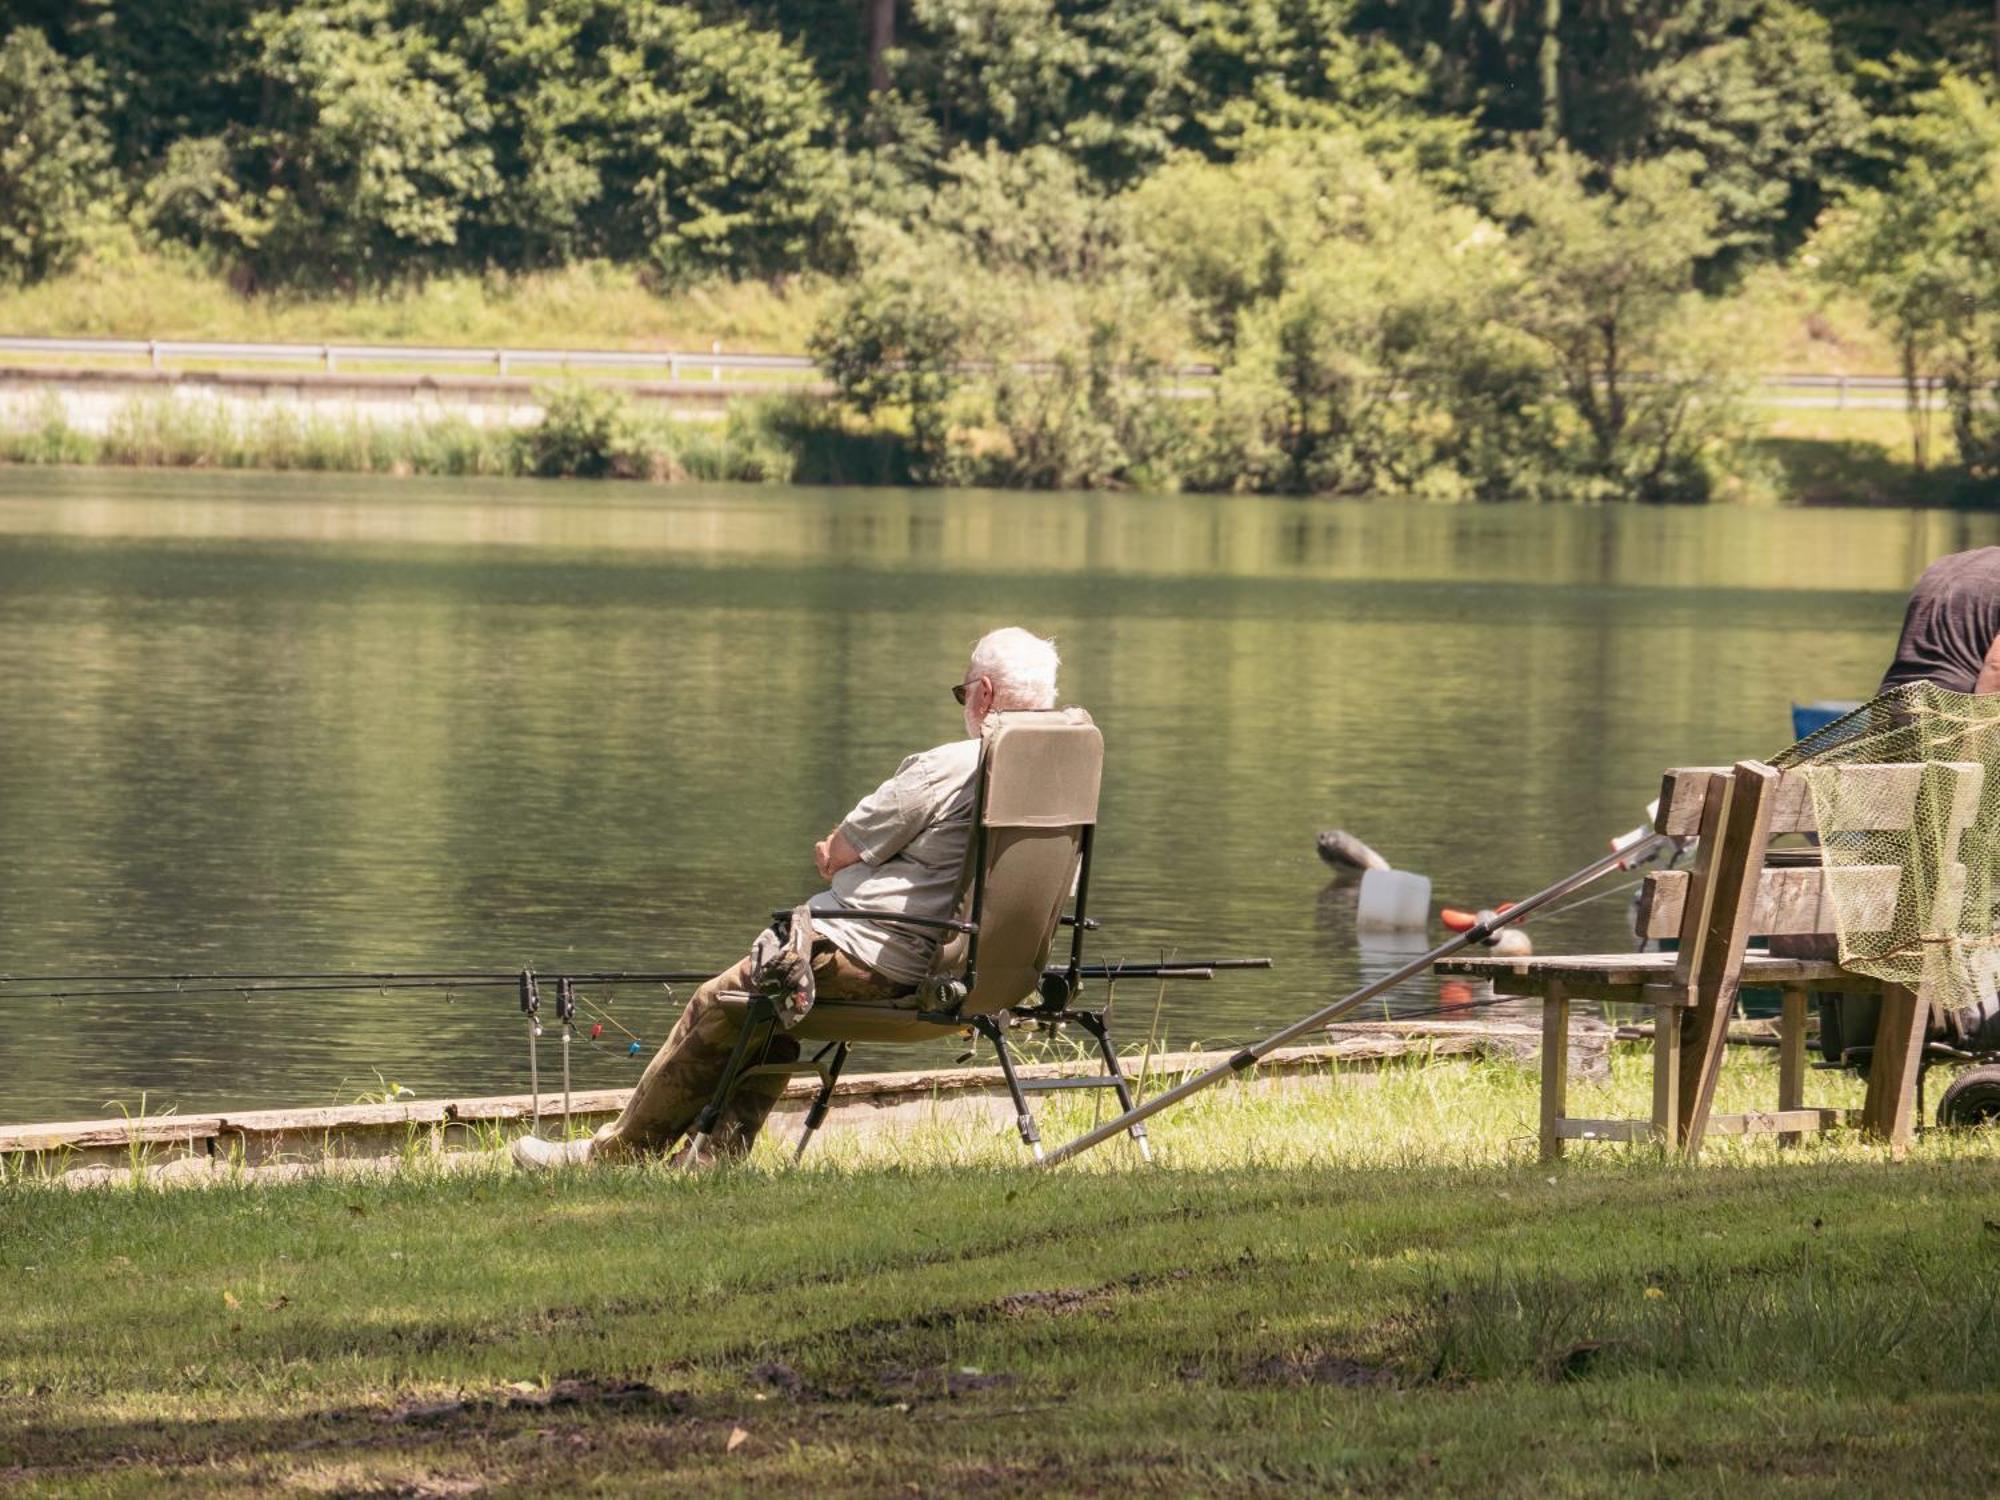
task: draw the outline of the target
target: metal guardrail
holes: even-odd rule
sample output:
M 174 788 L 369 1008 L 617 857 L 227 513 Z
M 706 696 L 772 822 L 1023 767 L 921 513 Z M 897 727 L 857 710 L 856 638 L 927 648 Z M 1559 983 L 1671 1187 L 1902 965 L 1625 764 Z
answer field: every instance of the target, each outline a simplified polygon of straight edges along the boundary
M 0 353 L 141 361 L 160 371 L 171 361 L 312 365 L 327 373 L 358 365 L 485 367 L 504 377 L 522 372 L 597 369 L 634 373 L 661 370 L 669 381 L 701 376 L 720 383 L 727 372 L 808 377 L 818 372 L 817 362 L 805 354 L 725 352 L 717 341 L 707 350 L 611 350 L 343 343 L 230 342 L 195 340 L 32 337 L 0 335 Z M 1857 408 L 1889 408 L 1905 399 L 1904 378 L 1893 374 L 1779 373 L 1757 376 L 1756 384 L 1768 392 L 1815 393 L 1764 398 L 1769 404 L 1842 408 L 1854 397 Z M 1221 372 L 1213 363 L 1186 363 L 1165 367 L 1160 373 L 1174 380 L 1211 380 Z M 1018 361 L 1012 368 L 1027 374 L 1046 374 L 1056 367 L 1050 360 Z M 1933 376 L 1923 379 L 1923 405 L 1934 406 L 1942 383 Z M 969 362 L 960 368 L 969 374 L 992 370 L 990 362 Z M 1184 389 L 1173 394 L 1188 396 L 1198 392 Z
M 678 379 L 685 368 L 707 368 L 712 379 L 721 379 L 723 370 L 812 372 L 817 366 L 804 355 L 725 353 L 718 346 L 706 351 L 633 351 L 357 344 L 251 343 L 187 340 L 137 340 L 0 336 L 0 352 L 145 360 L 156 370 L 170 360 L 212 360 L 260 363 L 311 363 L 328 372 L 359 364 L 428 364 L 494 367 L 501 376 L 520 370 L 583 367 L 666 370 L 669 378 Z
M 0 336 L 0 352 L 145 360 L 156 370 L 170 360 L 237 361 L 259 363 L 315 364 L 330 374 L 346 366 L 365 364 L 491 366 L 502 376 L 533 369 L 601 368 L 627 370 L 665 370 L 668 379 L 681 379 L 685 370 L 706 370 L 712 380 L 722 380 L 724 371 L 817 373 L 817 362 L 804 354 L 728 353 L 717 342 L 708 350 L 665 350 L 653 351 L 320 343 L 243 343 L 190 340 L 140 340 Z M 1169 366 L 1165 373 L 1177 377 L 1212 377 L 1219 372 L 1212 363 Z M 1044 373 L 1054 367 L 1049 361 L 1025 361 L 1015 367 L 1027 373 Z

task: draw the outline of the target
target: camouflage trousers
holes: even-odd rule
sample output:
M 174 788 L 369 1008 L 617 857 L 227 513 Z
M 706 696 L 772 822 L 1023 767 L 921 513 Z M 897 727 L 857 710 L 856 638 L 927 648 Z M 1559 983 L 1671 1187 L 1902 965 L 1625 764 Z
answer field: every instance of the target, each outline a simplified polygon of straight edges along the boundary
M 604 1160 L 665 1152 L 692 1126 L 722 1077 L 740 1031 L 739 1012 L 726 1011 L 716 998 L 720 992 L 747 990 L 752 961 L 747 957 L 698 987 L 667 1040 L 649 1064 L 620 1116 L 595 1134 L 592 1155 Z M 812 964 L 817 999 L 892 1006 L 914 994 L 913 986 L 886 978 L 854 960 L 822 938 L 813 943 Z M 776 1075 L 745 1080 L 730 1099 L 710 1139 L 709 1150 L 718 1156 L 739 1157 L 747 1153 L 789 1080 Z M 796 1039 L 779 1030 L 755 1062 L 794 1062 L 802 1052 Z

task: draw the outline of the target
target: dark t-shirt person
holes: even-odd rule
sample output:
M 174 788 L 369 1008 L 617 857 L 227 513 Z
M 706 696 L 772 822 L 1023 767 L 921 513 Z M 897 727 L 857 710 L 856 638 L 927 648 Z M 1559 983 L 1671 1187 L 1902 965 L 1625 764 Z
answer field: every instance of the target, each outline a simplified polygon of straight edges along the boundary
M 1895 656 L 1881 683 L 1880 692 L 1910 682 L 1927 681 L 1947 690 L 1967 694 L 2000 691 L 2000 547 L 1985 547 L 1941 557 L 1925 571 L 1912 592 Z

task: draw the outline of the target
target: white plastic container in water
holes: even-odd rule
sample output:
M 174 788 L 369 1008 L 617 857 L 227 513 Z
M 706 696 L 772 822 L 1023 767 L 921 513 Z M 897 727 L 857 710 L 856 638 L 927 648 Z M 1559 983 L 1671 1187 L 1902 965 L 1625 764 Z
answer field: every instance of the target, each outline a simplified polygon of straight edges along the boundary
M 1431 883 L 1428 877 L 1406 871 L 1369 869 L 1363 873 L 1358 893 L 1356 925 L 1362 931 L 1420 931 L 1428 925 Z

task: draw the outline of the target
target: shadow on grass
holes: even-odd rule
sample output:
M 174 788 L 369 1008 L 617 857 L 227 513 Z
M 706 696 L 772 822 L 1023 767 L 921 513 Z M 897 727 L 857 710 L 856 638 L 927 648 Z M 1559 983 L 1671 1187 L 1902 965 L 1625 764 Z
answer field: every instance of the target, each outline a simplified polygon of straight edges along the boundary
M 1777 472 L 1780 493 L 1800 504 L 1956 508 L 1993 505 L 1996 498 L 1993 486 L 1980 484 L 1949 468 L 1919 471 L 1874 441 L 1766 436 L 1750 443 L 1751 452 Z

